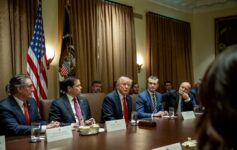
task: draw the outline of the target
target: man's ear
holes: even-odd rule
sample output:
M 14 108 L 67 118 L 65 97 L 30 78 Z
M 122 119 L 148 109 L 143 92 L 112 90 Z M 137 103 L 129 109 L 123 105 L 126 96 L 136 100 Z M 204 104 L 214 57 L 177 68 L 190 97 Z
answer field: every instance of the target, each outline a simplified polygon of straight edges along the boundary
M 70 92 L 72 88 L 71 86 L 67 86 L 67 91 Z

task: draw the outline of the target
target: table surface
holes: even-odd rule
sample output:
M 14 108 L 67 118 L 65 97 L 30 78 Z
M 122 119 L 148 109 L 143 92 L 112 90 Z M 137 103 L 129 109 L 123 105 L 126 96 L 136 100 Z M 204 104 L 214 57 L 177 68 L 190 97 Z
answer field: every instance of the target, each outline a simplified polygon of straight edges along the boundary
M 188 140 L 186 138 L 191 137 L 192 139 L 196 139 L 195 126 L 197 119 L 193 119 L 183 120 L 179 118 L 173 119 L 163 118 L 155 119 L 156 127 L 151 127 L 127 126 L 127 130 L 121 130 L 107 133 L 107 132 L 100 133 L 95 135 L 85 136 L 81 136 L 77 131 L 73 131 L 73 138 L 52 142 L 47 143 L 46 141 L 42 141 L 38 143 L 29 143 L 30 135 L 26 136 L 22 136 L 6 137 L 6 150 L 26 150 L 35 149 L 44 150 L 48 149 L 59 150 L 89 149 L 88 150 L 92 149 L 107 150 L 115 149 L 126 150 L 147 150 L 179 142 L 181 143 Z

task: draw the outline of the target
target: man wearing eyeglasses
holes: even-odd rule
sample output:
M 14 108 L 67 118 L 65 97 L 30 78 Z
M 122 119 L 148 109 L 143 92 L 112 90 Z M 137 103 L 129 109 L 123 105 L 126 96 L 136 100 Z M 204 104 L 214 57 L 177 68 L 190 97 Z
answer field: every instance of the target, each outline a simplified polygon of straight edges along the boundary
M 21 135 L 30 134 L 31 132 L 31 123 L 33 122 L 37 122 L 41 124 L 41 131 L 44 132 L 47 128 L 51 128 L 58 127 L 60 123 L 56 122 L 52 122 L 49 124 L 42 120 L 39 114 L 37 104 L 35 100 L 31 97 L 34 89 L 33 90 L 33 85 L 32 81 L 28 75 L 21 74 L 13 77 L 10 81 L 8 85 L 8 90 L 9 96 L 0 102 L 0 135 Z

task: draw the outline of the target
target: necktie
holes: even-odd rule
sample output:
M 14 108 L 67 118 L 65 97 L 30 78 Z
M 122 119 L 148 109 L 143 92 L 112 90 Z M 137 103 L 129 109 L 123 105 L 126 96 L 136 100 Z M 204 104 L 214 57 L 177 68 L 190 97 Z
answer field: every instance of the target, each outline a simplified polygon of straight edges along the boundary
M 179 100 L 177 110 L 177 114 L 181 114 L 181 102 L 182 98 L 183 97 L 179 96 Z
M 78 102 L 76 97 L 73 98 L 73 99 L 75 111 L 76 113 L 77 118 L 78 117 L 79 122 L 80 124 L 83 120 L 82 112 L 81 111 L 80 106 Z
M 157 112 L 157 108 L 156 105 L 157 107 L 157 103 L 156 99 L 155 94 L 152 94 L 152 101 L 153 109 L 153 113 L 156 113 Z
M 126 99 L 126 96 L 124 96 L 123 101 L 123 106 L 124 114 L 124 118 L 127 124 L 129 122 L 128 117 L 128 111 Z
M 25 102 L 23 103 L 24 109 L 24 113 L 26 121 L 26 124 L 29 125 L 30 125 L 30 118 L 28 110 L 27 103 Z

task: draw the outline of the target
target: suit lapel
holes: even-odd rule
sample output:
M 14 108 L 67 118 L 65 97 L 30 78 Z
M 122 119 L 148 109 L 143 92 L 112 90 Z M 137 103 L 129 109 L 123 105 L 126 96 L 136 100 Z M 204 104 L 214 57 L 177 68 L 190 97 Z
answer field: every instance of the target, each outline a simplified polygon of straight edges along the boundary
M 12 109 L 11 110 L 13 111 L 15 115 L 17 120 L 18 120 L 19 123 L 26 124 L 25 116 L 24 115 L 20 107 L 13 97 L 12 96 L 10 102 Z
M 66 110 L 69 112 L 70 116 L 74 119 L 72 120 L 75 120 L 74 114 L 70 103 L 66 95 L 63 97 L 63 101 L 65 108 L 66 106 Z
M 122 110 L 122 107 L 120 98 L 118 93 L 117 92 L 117 91 L 114 92 L 115 102 L 115 107 L 118 106 L 117 108 L 118 110 L 118 114 L 122 115 L 123 114 Z M 121 111 L 122 113 L 120 113 Z
M 152 102 L 151 97 L 148 91 L 146 93 L 147 95 L 145 96 L 147 96 L 149 100 L 148 101 L 150 111 L 152 112 L 152 106 L 153 106 Z

